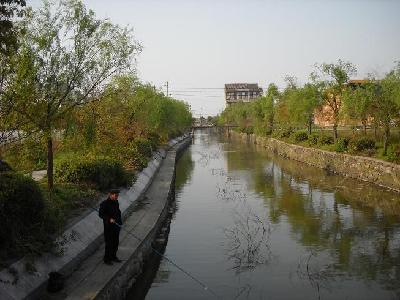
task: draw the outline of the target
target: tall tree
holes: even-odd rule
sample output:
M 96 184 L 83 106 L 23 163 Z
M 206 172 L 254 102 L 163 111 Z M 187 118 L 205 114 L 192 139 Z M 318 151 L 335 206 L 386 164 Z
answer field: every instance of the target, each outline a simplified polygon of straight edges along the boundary
M 110 21 L 97 19 L 93 11 L 87 10 L 80 0 L 70 0 L 57 3 L 44 1 L 42 7 L 36 11 L 28 10 L 20 25 L 23 29 L 18 50 L 12 59 L 13 66 L 15 73 L 7 89 L 7 97 L 3 97 L 2 107 L 9 107 L 18 117 L 28 121 L 22 129 L 27 131 L 36 130 L 44 134 L 47 141 L 48 162 L 47 166 L 48 184 L 50 191 L 53 186 L 53 136 L 63 118 L 77 106 L 81 106 L 95 99 L 99 92 L 113 75 L 127 71 L 134 72 L 134 59 L 141 50 L 140 44 L 132 38 L 132 30 L 114 25 Z
M 296 77 L 290 76 L 285 77 L 286 86 L 280 96 L 277 100 L 275 104 L 275 116 L 277 123 L 279 123 L 281 128 L 286 127 L 290 128 L 294 125 L 297 125 L 292 115 L 294 113 L 293 108 L 297 106 L 297 101 L 299 93 L 299 89 Z
M 303 87 L 290 90 L 287 101 L 288 110 L 290 117 L 290 122 L 302 125 L 302 126 L 306 125 L 309 133 L 310 135 L 312 130 L 312 125 L 314 121 L 314 111 L 321 105 L 322 101 L 322 93 L 321 89 L 319 85 L 314 83 L 306 83 Z
M 325 87 L 324 98 L 324 104 L 328 106 L 332 113 L 333 129 L 334 139 L 336 140 L 338 136 L 337 128 L 339 123 L 340 111 L 342 103 L 343 96 L 346 86 L 346 84 L 350 78 L 350 76 L 355 75 L 357 70 L 355 66 L 349 62 L 345 62 L 340 60 L 335 64 L 331 63 L 331 64 L 324 63 L 320 65 L 316 65 L 316 71 L 312 74 L 312 78 L 319 81 L 319 83 Z
M 361 122 L 363 126 L 364 130 L 364 135 L 366 135 L 368 121 L 371 117 L 373 112 L 372 104 L 376 96 L 376 85 L 373 81 L 368 81 L 359 86 L 354 88 L 350 87 L 344 92 L 343 97 L 343 113 L 351 118 Z
M 384 135 L 384 153 L 382 154 L 386 155 L 389 141 L 390 133 L 390 128 L 393 124 L 392 125 L 393 121 L 399 117 L 400 99 L 400 72 L 395 69 L 390 72 L 381 80 L 374 83 L 375 87 L 375 95 L 371 104 L 372 108 L 372 115 L 375 120 L 383 127 Z
M 262 98 L 262 109 L 264 122 L 266 122 L 268 127 L 268 133 L 272 133 L 273 129 L 274 129 L 275 111 L 275 103 L 276 103 L 279 96 L 279 92 L 278 88 L 274 83 L 270 83 L 267 89 L 266 96 Z

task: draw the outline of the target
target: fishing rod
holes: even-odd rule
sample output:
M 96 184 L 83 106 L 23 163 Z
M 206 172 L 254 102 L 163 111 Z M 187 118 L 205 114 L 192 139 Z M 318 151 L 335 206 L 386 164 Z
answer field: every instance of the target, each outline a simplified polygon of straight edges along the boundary
M 187 271 L 182 267 L 178 265 L 178 264 L 168 257 L 160 252 L 151 245 L 150 246 L 151 250 L 158 255 L 163 258 L 194 281 L 201 286 L 204 290 L 209 292 L 211 295 L 217 299 L 222 299 L 221 297 L 216 294 L 216 293 L 200 280 L 198 279 L 188 271 Z M 136 239 L 141 242 L 144 242 L 144 240 L 140 238 L 130 231 L 126 229 L 120 224 L 119 224 L 115 222 L 112 224 L 114 224 Z M 98 209 L 91 206 L 90 207 L 90 208 L 99 213 Z

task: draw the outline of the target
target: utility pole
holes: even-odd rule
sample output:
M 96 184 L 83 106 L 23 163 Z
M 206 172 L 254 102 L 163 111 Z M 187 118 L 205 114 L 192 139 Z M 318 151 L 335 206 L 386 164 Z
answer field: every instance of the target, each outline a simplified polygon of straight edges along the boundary
M 166 94 L 168 98 L 169 96 L 169 83 L 167 80 L 166 85 Z

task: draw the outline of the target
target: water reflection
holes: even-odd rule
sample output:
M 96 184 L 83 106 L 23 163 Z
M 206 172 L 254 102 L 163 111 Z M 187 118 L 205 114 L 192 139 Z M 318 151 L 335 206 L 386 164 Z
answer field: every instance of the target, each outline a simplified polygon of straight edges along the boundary
M 193 171 L 194 167 L 194 162 L 190 151 L 184 151 L 179 158 L 179 162 L 176 166 L 175 188 L 175 192 L 180 192 L 184 184 L 189 184 L 192 178 Z
M 301 279 L 307 279 L 320 298 L 320 289 L 324 288 L 329 290 L 330 284 L 337 279 L 349 276 L 379 283 L 383 288 L 395 291 L 395 295 L 400 296 L 400 238 L 399 216 L 400 206 L 399 195 L 369 184 L 333 175 L 328 175 L 322 170 L 309 167 L 302 164 L 276 157 L 270 157 L 267 163 L 263 154 L 253 156 L 254 152 L 248 151 L 248 144 L 245 151 L 227 152 L 228 170 L 233 172 L 251 168 L 251 177 L 248 181 L 249 186 L 264 197 L 264 202 L 269 211 L 270 221 L 276 224 L 282 223 L 283 219 L 290 224 L 292 237 L 309 249 L 309 254 L 299 259 L 297 274 Z M 248 157 L 255 157 L 250 162 Z

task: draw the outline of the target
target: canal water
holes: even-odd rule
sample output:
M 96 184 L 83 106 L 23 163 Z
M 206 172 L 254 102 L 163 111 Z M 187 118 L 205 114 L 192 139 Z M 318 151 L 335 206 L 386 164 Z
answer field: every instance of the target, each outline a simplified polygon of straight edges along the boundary
M 146 267 L 148 275 L 135 286 L 127 299 L 160 299 L 217 299 L 213 293 L 224 299 L 400 299 L 400 195 L 375 186 L 339 176 L 327 174 L 322 170 L 270 155 L 266 151 L 251 144 L 226 138 L 210 129 L 195 132 L 193 143 L 180 159 L 177 166 L 175 211 L 171 224 L 165 255 L 209 287 L 208 291 L 165 260 L 154 257 Z

